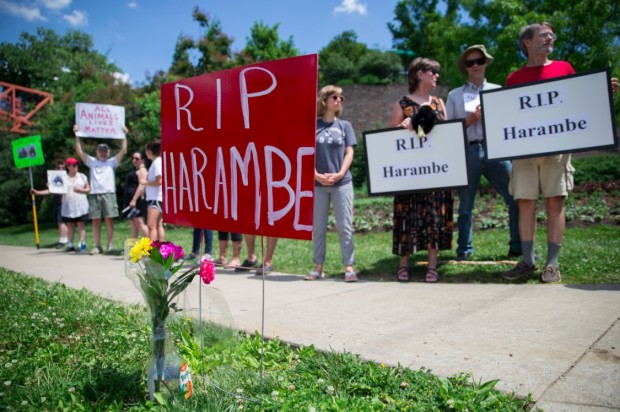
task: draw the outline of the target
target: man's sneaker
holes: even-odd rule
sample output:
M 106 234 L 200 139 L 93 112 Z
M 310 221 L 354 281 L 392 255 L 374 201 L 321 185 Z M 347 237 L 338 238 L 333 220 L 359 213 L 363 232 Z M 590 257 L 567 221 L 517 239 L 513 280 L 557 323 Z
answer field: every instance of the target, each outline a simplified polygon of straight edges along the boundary
M 547 283 L 561 282 L 561 276 L 560 271 L 558 266 L 554 265 L 547 265 L 544 270 L 541 277 L 542 282 Z
M 99 245 L 97 245 L 92 248 L 90 252 L 90 255 L 95 255 L 104 253 L 103 252 L 103 250 L 101 246 Z
M 456 261 L 464 261 L 468 260 L 471 254 L 463 253 L 458 253 L 456 259 Z
M 65 252 L 74 252 L 76 250 L 74 246 L 72 245 L 66 247 Z
M 111 253 L 115 252 L 115 250 L 113 246 L 114 245 L 108 245 L 107 252 L 105 253 Z
M 201 261 L 208 260 L 213 260 L 212 255 L 208 253 L 206 253 L 202 255 L 201 260 Z
M 68 243 L 69 242 L 60 242 L 60 241 L 55 245 L 56 249 L 61 249 L 66 247 Z
M 183 259 L 187 261 L 191 261 L 196 260 L 197 256 L 197 254 L 193 252 L 191 252 L 191 253 L 184 256 Z
M 80 253 L 85 254 L 87 253 L 86 244 L 82 242 L 79 246 L 79 250 L 76 250 L 76 252 Z
M 528 275 L 529 274 L 536 271 L 539 268 L 535 265 L 529 265 L 522 261 L 519 261 L 512 269 L 502 274 L 502 278 L 509 280 L 517 280 Z

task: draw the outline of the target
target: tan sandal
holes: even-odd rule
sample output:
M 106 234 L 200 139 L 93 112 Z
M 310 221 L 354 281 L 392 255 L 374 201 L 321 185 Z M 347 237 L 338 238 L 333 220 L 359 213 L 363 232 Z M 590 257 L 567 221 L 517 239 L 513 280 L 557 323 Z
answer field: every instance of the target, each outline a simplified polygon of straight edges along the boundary
M 425 282 L 430 283 L 436 283 L 438 279 L 439 275 L 439 274 L 435 268 L 428 268 L 425 277 Z

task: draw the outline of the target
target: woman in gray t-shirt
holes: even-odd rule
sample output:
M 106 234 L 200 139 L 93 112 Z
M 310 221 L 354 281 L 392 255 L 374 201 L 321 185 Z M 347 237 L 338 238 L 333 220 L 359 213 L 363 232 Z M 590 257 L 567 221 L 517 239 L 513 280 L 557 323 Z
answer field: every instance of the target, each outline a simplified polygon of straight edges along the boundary
M 316 154 L 313 227 L 313 249 L 315 268 L 306 275 L 305 280 L 315 280 L 323 277 L 323 268 L 326 252 L 326 237 L 328 216 L 331 201 L 333 206 L 340 242 L 346 282 L 357 282 L 357 275 L 353 268 L 355 262 L 354 255 L 353 228 L 353 190 L 352 177 L 349 169 L 353 159 L 354 147 L 356 143 L 355 133 L 350 122 L 338 118 L 342 111 L 342 104 L 344 100 L 341 88 L 330 85 L 322 88 L 319 93 L 317 103 Z

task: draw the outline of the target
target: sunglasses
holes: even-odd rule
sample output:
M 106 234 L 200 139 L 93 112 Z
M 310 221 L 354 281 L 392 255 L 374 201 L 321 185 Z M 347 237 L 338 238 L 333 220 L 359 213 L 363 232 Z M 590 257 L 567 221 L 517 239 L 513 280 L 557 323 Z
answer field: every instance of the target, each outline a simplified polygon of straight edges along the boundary
M 470 68 L 474 66 L 475 65 L 481 66 L 485 64 L 486 60 L 485 56 L 477 59 L 466 60 L 464 63 L 467 68 Z
M 345 96 L 332 95 L 331 98 L 335 101 L 341 100 L 339 101 L 343 102 L 345 101 Z
M 438 70 L 434 69 L 429 69 L 427 70 L 426 71 L 426 72 L 430 72 L 434 75 L 438 75 L 440 74 Z

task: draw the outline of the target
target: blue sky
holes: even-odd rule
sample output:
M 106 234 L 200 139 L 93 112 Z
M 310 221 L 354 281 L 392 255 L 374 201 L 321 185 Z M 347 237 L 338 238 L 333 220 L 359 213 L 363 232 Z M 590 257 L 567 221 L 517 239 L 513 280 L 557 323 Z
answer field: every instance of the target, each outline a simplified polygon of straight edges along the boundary
M 392 48 L 392 39 L 386 23 L 393 21 L 395 6 L 399 0 L 211 0 L 207 1 L 165 0 L 0 0 L 0 42 L 15 43 L 22 32 L 34 33 L 39 26 L 50 28 L 62 36 L 68 29 L 76 28 L 91 35 L 96 49 L 119 67 L 133 84 L 144 81 L 146 72 L 153 73 L 160 69 L 167 70 L 171 63 L 176 40 L 181 34 L 199 38 L 201 34 L 198 24 L 191 19 L 194 5 L 220 21 L 223 32 L 234 38 L 233 51 L 239 51 L 245 44 L 252 25 L 259 20 L 270 26 L 280 23 L 278 32 L 281 39 L 292 38 L 296 47 L 304 54 L 316 53 L 337 35 L 347 30 L 355 30 L 359 41 L 371 47 L 386 50 Z

